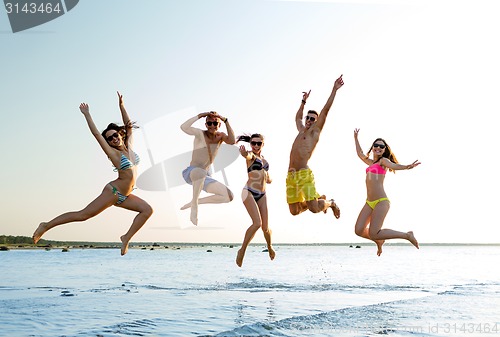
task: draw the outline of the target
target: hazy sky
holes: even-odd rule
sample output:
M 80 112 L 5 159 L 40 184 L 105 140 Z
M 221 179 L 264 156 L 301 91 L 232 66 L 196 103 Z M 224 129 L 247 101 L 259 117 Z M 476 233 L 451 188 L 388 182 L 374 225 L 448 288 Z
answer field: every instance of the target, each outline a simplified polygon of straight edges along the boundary
M 179 125 L 199 112 L 214 110 L 229 118 L 236 134 L 259 132 L 267 136 L 263 154 L 268 159 L 273 183 L 267 187 L 270 222 L 275 242 L 361 242 L 352 229 L 365 200 L 365 166 L 356 155 L 352 130 L 360 128 L 360 142 L 365 152 L 376 137 L 384 137 L 403 165 L 418 159 L 423 164 L 413 170 L 387 174 L 385 188 L 392 205 L 383 227 L 406 231 L 413 230 L 419 242 L 500 242 L 495 200 L 499 139 L 498 131 L 500 59 L 497 43 L 500 26 L 494 1 L 234 1 L 197 0 L 162 1 L 84 0 L 63 16 L 43 25 L 13 34 L 6 13 L 0 13 L 1 111 L 2 180 L 0 234 L 30 236 L 39 224 L 64 212 L 83 208 L 100 193 L 105 184 L 117 177 L 109 161 L 89 131 L 78 105 L 87 101 L 99 130 L 111 122 L 120 122 L 116 91 L 122 92 L 127 110 L 142 128 L 136 132 L 136 150 L 141 156 L 140 174 L 153 165 L 190 151 L 193 138 L 181 132 Z M 186 184 L 157 191 L 138 189 L 133 192 L 151 204 L 156 212 L 132 241 L 240 242 L 251 221 L 241 201 L 241 190 L 246 180 L 245 160 L 239 156 L 224 172 L 236 199 L 227 205 L 200 205 L 198 228 L 189 224 L 189 212 L 178 209 L 190 199 L 191 187 Z M 345 84 L 339 91 L 310 164 L 314 173 L 318 191 L 336 199 L 343 215 L 336 221 L 331 213 L 290 216 L 285 196 L 285 181 L 291 144 L 297 132 L 294 119 L 302 97 L 301 92 L 312 89 L 306 108 L 321 110 L 338 75 L 343 74 Z M 89 221 L 61 226 L 46 233 L 45 240 L 118 241 L 136 214 L 114 206 Z M 168 175 L 182 174 L 168 164 L 157 184 L 163 186 Z M 264 242 L 260 231 L 253 242 Z M 213 176 L 224 182 L 221 171 Z

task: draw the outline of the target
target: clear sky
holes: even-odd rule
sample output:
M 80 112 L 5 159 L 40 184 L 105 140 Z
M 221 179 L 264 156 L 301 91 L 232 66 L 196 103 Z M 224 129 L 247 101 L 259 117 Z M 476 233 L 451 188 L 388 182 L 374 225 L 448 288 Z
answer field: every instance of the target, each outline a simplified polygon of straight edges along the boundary
M 104 129 L 109 122 L 120 122 L 116 91 L 122 92 L 127 110 L 142 128 L 136 132 L 136 150 L 141 156 L 140 172 L 192 149 L 192 138 L 181 132 L 179 125 L 199 112 L 214 110 L 229 118 L 236 134 L 259 132 L 267 136 L 263 154 L 268 159 L 273 183 L 267 187 L 270 222 L 275 242 L 361 242 L 352 229 L 365 200 L 365 166 L 355 154 L 353 130 L 360 127 L 360 142 L 365 152 L 376 137 L 384 137 L 403 165 L 418 159 L 423 164 L 413 170 L 387 174 L 385 188 L 392 205 L 383 227 L 406 231 L 412 229 L 420 242 L 500 243 L 496 204 L 499 136 L 498 132 L 500 53 L 497 43 L 500 26 L 494 1 L 400 1 L 285 1 L 183 0 L 176 1 L 84 0 L 66 14 L 44 25 L 13 34 L 6 13 L 0 13 L 1 76 L 0 95 L 2 166 L 0 234 L 30 236 L 39 224 L 64 212 L 83 208 L 100 193 L 105 184 L 117 177 L 110 163 L 90 133 L 78 105 L 87 101 L 98 129 Z M 240 197 L 246 178 L 245 160 L 241 156 L 224 170 L 235 199 L 229 204 L 200 206 L 198 227 L 189 226 L 189 211 L 179 211 L 180 206 L 189 201 L 191 189 L 187 184 L 153 192 L 138 188 L 133 192 L 150 203 L 156 212 L 132 241 L 240 242 L 250 221 Z M 336 199 L 343 215 L 336 221 L 331 213 L 290 216 L 285 198 L 285 181 L 291 144 L 297 132 L 294 120 L 303 92 L 312 89 L 306 108 L 321 111 L 336 78 L 343 73 L 345 84 L 339 91 L 310 164 L 315 175 L 318 191 Z M 135 214 L 114 206 L 89 221 L 59 226 L 44 235 L 45 240 L 117 241 L 127 229 Z M 157 178 L 161 187 L 171 172 L 167 166 L 163 175 Z M 265 242 L 260 231 L 253 242 Z M 213 176 L 224 182 L 221 171 Z

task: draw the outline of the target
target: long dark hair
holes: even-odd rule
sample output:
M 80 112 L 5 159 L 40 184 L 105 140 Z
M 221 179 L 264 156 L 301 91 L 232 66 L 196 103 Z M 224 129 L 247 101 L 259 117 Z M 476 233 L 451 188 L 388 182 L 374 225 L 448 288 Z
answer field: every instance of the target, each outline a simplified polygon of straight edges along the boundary
M 250 142 L 252 138 L 261 138 L 264 143 L 264 137 L 263 135 L 258 133 L 253 133 L 255 134 L 247 135 L 242 135 L 237 137 L 237 142 L 243 141 L 248 143 Z
M 122 126 L 120 126 L 114 123 L 110 123 L 102 133 L 101 132 L 102 137 L 106 139 L 106 133 L 111 130 L 115 130 L 116 131 L 122 136 L 123 142 L 126 146 L 128 138 L 128 137 L 131 133 L 133 128 L 137 128 L 139 127 L 135 125 L 135 122 L 129 121 L 126 125 Z
M 382 157 L 389 159 L 392 162 L 396 164 L 398 164 L 397 158 L 396 157 L 392 151 L 390 147 L 387 143 L 383 138 L 377 138 L 372 144 L 367 154 L 368 157 L 369 155 L 373 149 L 373 143 L 374 145 L 377 141 L 381 141 L 383 142 L 385 146 L 384 153 L 383 153 L 381 158 L 377 159 L 377 161 L 375 161 L 375 163 L 379 161 Z M 389 171 L 395 173 L 395 170 L 389 168 Z

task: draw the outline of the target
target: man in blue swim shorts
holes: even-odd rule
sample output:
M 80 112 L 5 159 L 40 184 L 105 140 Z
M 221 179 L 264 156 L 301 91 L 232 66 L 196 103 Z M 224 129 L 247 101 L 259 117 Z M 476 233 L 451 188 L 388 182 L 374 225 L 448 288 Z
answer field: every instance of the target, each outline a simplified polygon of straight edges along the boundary
M 193 148 L 191 164 L 182 172 L 185 181 L 193 186 L 193 196 L 192 200 L 181 208 L 181 210 L 191 208 L 191 212 L 190 219 L 196 226 L 198 222 L 198 205 L 210 203 L 225 203 L 233 200 L 233 193 L 223 184 L 212 178 L 209 170 L 212 163 L 222 142 L 232 145 L 236 142 L 234 133 L 227 119 L 212 111 L 199 114 L 189 119 L 181 125 L 181 129 L 187 134 L 195 137 Z M 205 118 L 206 131 L 192 126 L 199 118 Z M 228 134 L 218 131 L 221 121 L 225 123 Z M 205 197 L 199 198 L 202 189 L 212 195 Z
M 341 75 L 335 82 L 331 93 L 325 105 L 319 114 L 313 110 L 308 111 L 305 118 L 305 124 L 303 121 L 303 113 L 307 98 L 309 97 L 311 91 L 307 92 L 303 92 L 303 98 L 295 119 L 297 128 L 299 132 L 292 146 L 286 184 L 287 201 L 291 215 L 297 215 L 307 210 L 315 213 L 322 212 L 326 213 L 328 208 L 332 208 L 334 215 L 337 219 L 340 217 L 340 210 L 333 199 L 327 200 L 325 195 L 321 195 L 316 191 L 314 177 L 313 173 L 308 166 L 308 162 L 319 140 L 320 134 L 323 128 L 329 111 L 333 103 L 337 91 L 344 83 Z

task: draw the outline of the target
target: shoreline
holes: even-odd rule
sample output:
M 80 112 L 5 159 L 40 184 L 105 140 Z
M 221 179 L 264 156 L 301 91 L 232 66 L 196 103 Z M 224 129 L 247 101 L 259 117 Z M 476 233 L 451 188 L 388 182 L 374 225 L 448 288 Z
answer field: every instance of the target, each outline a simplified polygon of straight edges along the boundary
M 59 241 L 53 244 L 49 243 L 45 244 L 0 244 L 0 251 L 17 250 L 37 250 L 92 249 L 121 249 L 121 243 L 115 242 L 63 242 Z M 192 248 L 224 248 L 233 249 L 241 246 L 241 243 L 200 243 L 178 242 L 162 242 L 158 243 L 150 242 L 138 242 L 129 244 L 129 249 L 154 250 L 175 250 Z M 272 245 L 275 247 L 298 247 L 325 246 L 355 248 L 372 247 L 376 244 L 369 242 L 359 242 L 355 243 L 276 243 Z M 479 247 L 500 246 L 500 243 L 419 243 L 420 247 L 440 247 L 452 246 L 463 247 Z M 387 246 L 411 246 L 411 244 L 402 242 L 396 242 L 392 243 L 386 243 Z M 257 247 L 261 246 L 265 248 L 265 243 L 251 243 L 249 246 Z

